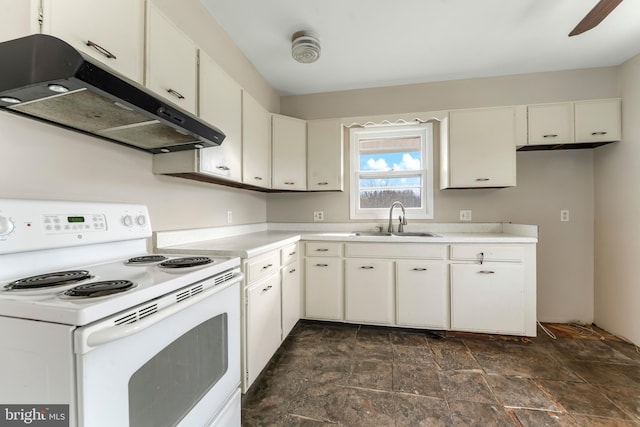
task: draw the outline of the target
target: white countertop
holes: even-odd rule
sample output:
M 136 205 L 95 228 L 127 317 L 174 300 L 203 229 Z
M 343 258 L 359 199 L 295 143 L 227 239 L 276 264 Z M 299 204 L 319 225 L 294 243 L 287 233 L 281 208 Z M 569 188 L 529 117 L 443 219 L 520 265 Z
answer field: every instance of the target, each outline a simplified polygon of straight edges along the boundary
M 372 231 L 376 228 L 368 224 L 357 223 L 341 224 L 285 224 L 279 223 L 243 226 L 167 231 L 154 232 L 154 249 L 161 252 L 238 256 L 242 258 L 249 258 L 282 247 L 300 240 L 360 242 L 411 243 L 439 243 L 443 244 L 458 243 L 524 243 L 535 244 L 537 240 L 537 226 L 502 223 L 488 224 L 460 223 L 448 224 L 435 224 L 431 223 L 415 224 L 409 231 L 428 231 L 436 233 L 439 237 L 403 236 L 357 236 L 354 231 Z

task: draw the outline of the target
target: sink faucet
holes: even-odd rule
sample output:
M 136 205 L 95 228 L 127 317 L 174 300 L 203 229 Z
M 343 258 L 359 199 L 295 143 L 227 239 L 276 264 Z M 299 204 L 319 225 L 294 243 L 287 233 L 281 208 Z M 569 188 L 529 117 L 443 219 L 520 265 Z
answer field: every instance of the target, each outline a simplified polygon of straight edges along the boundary
M 391 233 L 393 232 L 392 215 L 394 206 L 398 206 L 402 209 L 402 214 L 399 218 L 398 232 L 403 232 L 403 226 L 407 224 L 405 208 L 403 204 L 398 201 L 396 201 L 391 204 L 389 211 L 389 215 L 388 232 Z

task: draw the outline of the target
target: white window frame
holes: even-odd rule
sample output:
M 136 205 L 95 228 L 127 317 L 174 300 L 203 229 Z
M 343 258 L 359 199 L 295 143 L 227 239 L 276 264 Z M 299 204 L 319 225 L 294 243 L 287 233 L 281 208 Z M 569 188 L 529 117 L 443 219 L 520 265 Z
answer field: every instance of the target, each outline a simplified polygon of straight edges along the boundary
M 360 177 L 359 162 L 359 152 L 360 140 L 384 137 L 385 138 L 404 138 L 419 137 L 421 141 L 421 166 L 423 203 L 421 208 L 406 208 L 407 219 L 433 219 L 434 215 L 433 148 L 433 126 L 430 122 L 417 125 L 396 125 L 369 127 L 354 127 L 350 129 L 349 139 L 350 149 L 350 219 L 388 219 L 389 207 L 376 209 L 370 208 L 363 209 L 359 208 L 359 181 Z

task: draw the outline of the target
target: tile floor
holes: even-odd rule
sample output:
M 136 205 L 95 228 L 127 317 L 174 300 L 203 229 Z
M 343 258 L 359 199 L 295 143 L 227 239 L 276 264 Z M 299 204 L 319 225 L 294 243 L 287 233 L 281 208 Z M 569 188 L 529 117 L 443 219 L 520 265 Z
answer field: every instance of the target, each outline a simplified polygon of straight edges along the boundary
M 640 426 L 640 355 L 634 346 L 614 341 L 562 338 L 552 340 L 540 330 L 536 339 L 477 336 L 471 335 L 441 338 L 425 332 L 303 321 L 297 325 L 265 370 L 242 399 L 242 426 L 312 426 L 331 425 L 372 427 L 391 426 Z

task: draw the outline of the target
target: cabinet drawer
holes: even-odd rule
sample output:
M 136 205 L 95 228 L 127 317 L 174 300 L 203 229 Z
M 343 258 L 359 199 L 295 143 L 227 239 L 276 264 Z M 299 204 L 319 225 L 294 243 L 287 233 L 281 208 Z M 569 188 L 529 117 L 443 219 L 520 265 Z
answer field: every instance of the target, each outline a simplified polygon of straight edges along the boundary
M 504 245 L 451 245 L 451 260 L 464 260 L 481 262 L 488 261 L 495 261 L 518 262 L 522 261 L 523 257 L 523 248 L 520 246 Z
M 298 259 L 298 245 L 299 244 L 295 243 L 285 247 L 280 250 L 281 264 L 283 266 L 290 264 Z
M 379 244 L 363 243 L 351 243 L 345 245 L 345 256 L 350 257 L 396 258 L 445 259 L 445 245 L 433 244 L 407 243 L 383 243 Z
M 306 256 L 341 256 L 342 252 L 342 243 L 326 242 L 307 242 L 306 245 Z
M 247 279 L 247 283 L 252 283 L 269 276 L 278 272 L 280 267 L 280 252 L 276 251 L 257 257 L 249 259 L 246 265 Z

